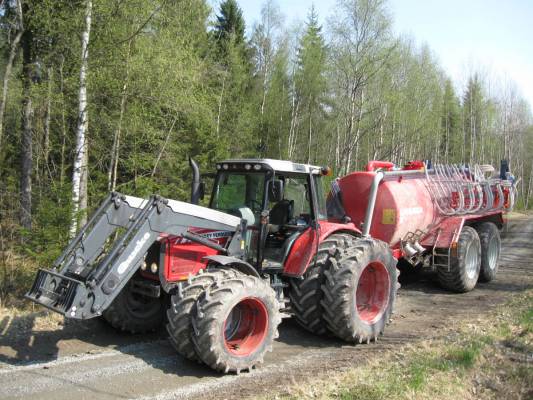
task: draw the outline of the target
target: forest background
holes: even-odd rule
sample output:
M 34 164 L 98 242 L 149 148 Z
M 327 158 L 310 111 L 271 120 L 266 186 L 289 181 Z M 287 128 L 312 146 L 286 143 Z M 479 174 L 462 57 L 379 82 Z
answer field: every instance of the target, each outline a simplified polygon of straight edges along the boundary
M 189 155 L 198 161 L 203 172 L 213 171 L 215 161 L 230 157 L 269 157 L 330 166 L 337 177 L 360 168 L 370 159 L 390 160 L 399 165 L 416 158 L 445 163 L 488 163 L 498 166 L 501 159 L 508 159 L 513 173 L 520 178 L 518 208 L 530 209 L 533 196 L 533 119 L 530 106 L 510 79 L 493 80 L 482 73 L 483 65 L 469 71 L 465 87 L 458 90 L 429 47 L 393 33 L 393 19 L 386 0 L 340 0 L 323 27 L 313 6 L 301 11 L 308 16 L 302 25 L 288 27 L 275 0 L 266 0 L 257 23 L 247 26 L 237 0 L 223 0 L 213 9 L 206 0 L 0 0 L 0 75 L 3 79 L 0 103 L 0 304 L 8 304 L 31 284 L 37 266 L 48 267 L 89 214 L 111 190 L 143 197 L 155 193 L 174 199 L 188 200 L 190 178 Z

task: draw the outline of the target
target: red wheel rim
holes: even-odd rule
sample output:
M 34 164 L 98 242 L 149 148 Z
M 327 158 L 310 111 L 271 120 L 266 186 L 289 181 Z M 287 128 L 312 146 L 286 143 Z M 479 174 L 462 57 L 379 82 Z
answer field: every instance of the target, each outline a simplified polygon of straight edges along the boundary
M 238 356 L 247 356 L 254 352 L 261 344 L 265 338 L 268 328 L 268 312 L 263 302 L 256 298 L 246 298 L 239 302 L 232 308 L 225 321 L 224 326 L 224 339 L 226 349 L 231 353 Z
M 360 276 L 358 287 L 356 291 L 356 308 L 361 320 L 366 323 L 371 324 L 379 320 L 385 311 L 388 305 L 390 288 L 390 281 L 388 272 L 385 266 L 381 263 L 376 261 L 369 264 L 364 268 Z

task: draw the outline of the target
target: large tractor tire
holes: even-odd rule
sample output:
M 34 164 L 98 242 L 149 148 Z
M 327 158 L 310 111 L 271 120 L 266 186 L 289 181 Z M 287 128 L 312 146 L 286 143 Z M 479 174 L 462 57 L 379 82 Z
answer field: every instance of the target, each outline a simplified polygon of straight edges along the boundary
M 333 234 L 320 244 L 316 258 L 312 260 L 308 269 L 301 279 L 296 278 L 291 280 L 289 294 L 292 308 L 296 320 L 303 328 L 312 333 L 319 334 L 325 334 L 327 331 L 327 324 L 324 318 L 324 313 L 322 305 L 323 295 L 322 286 L 325 281 L 324 271 L 330 268 L 332 262 L 337 262 L 341 259 L 347 248 L 351 247 L 352 241 L 356 238 L 347 234 Z
M 323 286 L 324 294 L 323 306 L 329 330 L 340 339 L 350 342 L 368 343 L 372 340 L 377 340 L 378 335 L 382 334 L 387 323 L 391 316 L 398 288 L 396 262 L 389 247 L 386 243 L 371 239 L 362 238 L 354 240 L 352 247 L 343 251 L 343 257 L 339 260 L 334 259 L 326 273 L 326 280 Z
M 281 321 L 280 306 L 273 289 L 264 281 L 256 277 L 238 273 L 236 277 L 228 279 L 223 279 L 208 288 L 200 297 L 192 314 L 193 332 L 193 340 L 197 354 L 204 363 L 218 371 L 238 373 L 243 370 L 250 370 L 257 365 L 263 362 L 263 358 L 267 351 L 271 351 L 273 340 L 278 337 L 278 326 Z
M 165 316 L 165 301 L 164 297 L 155 298 L 136 293 L 131 290 L 131 286 L 132 280 L 126 285 L 108 308 L 103 313 L 103 319 L 108 322 L 111 326 L 118 330 L 134 334 L 141 333 L 145 333 L 157 330 L 163 324 Z
M 475 226 L 481 243 L 481 266 L 479 278 L 479 281 L 484 282 L 490 282 L 495 278 L 498 271 L 498 263 L 501 247 L 501 242 L 499 230 L 495 224 L 490 222 L 485 222 Z
M 437 274 L 440 285 L 444 288 L 458 293 L 462 293 L 470 291 L 474 288 L 478 280 L 480 274 L 481 262 L 481 244 L 479 236 L 475 229 L 469 226 L 464 226 L 460 235 L 455 253 L 450 257 L 449 266 L 438 266 L 437 270 Z
M 201 270 L 197 275 L 189 277 L 187 281 L 180 282 L 175 292 L 171 295 L 170 302 L 170 306 L 167 312 L 167 318 L 168 322 L 166 327 L 171 344 L 180 355 L 190 360 L 197 361 L 201 361 L 196 353 L 192 339 L 192 335 L 191 310 L 202 293 L 216 281 L 236 276 L 236 272 L 230 269 L 221 269 L 214 267 L 209 268 L 205 271 Z

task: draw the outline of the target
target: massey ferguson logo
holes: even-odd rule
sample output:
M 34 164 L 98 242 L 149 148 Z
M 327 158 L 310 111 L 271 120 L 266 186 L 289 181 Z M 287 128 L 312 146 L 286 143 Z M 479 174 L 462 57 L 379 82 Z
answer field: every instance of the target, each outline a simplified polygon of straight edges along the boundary
M 228 237 L 232 236 L 232 232 L 228 231 L 213 231 L 209 232 L 205 232 L 203 233 L 197 232 L 192 232 L 199 236 L 207 239 L 214 240 Z M 191 241 L 182 237 L 177 237 L 174 243 L 175 244 L 183 244 L 190 243 Z

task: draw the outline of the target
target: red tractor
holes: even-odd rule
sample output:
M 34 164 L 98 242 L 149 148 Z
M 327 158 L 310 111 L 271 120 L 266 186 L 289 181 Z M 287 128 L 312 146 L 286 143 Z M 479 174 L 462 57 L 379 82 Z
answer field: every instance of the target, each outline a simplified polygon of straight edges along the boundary
M 487 180 L 476 170 L 465 167 L 438 167 L 427 169 L 423 163 L 412 163 L 400 170 L 389 163 L 371 162 L 365 172 L 356 172 L 336 181 L 326 203 L 321 180 L 330 171 L 326 168 L 270 159 L 242 159 L 219 162 L 209 207 L 196 205 L 204 194 L 197 165 L 191 161 L 194 173 L 190 204 L 154 196 L 148 200 L 112 193 L 56 261 L 52 270 L 40 270 L 26 297 L 70 318 L 85 319 L 101 316 L 116 328 L 131 332 L 155 330 L 165 322 L 172 343 L 179 354 L 224 372 L 248 370 L 261 363 L 266 352 L 270 350 L 282 317 L 292 315 L 306 330 L 319 334 L 330 332 L 347 342 L 370 342 L 383 332 L 392 312 L 397 290 L 397 259 L 435 267 L 444 286 L 459 291 L 471 290 L 478 279 L 491 280 L 496 272 L 499 247 L 498 229 L 503 223 L 502 212 L 511 206 L 513 190 L 507 179 Z

